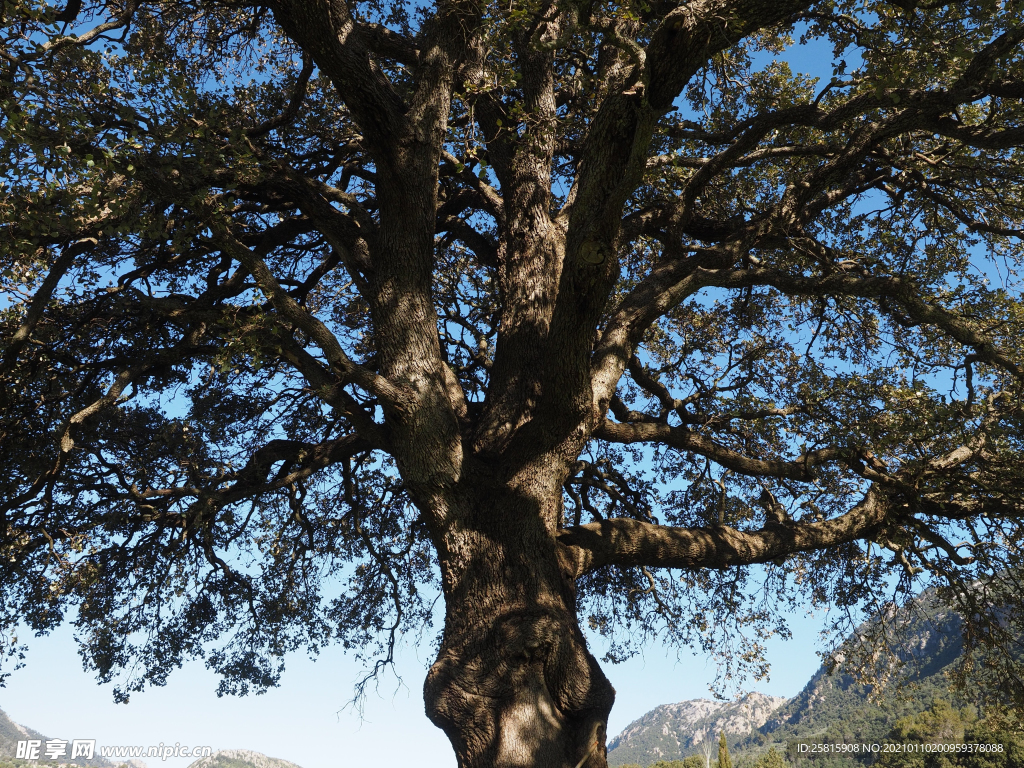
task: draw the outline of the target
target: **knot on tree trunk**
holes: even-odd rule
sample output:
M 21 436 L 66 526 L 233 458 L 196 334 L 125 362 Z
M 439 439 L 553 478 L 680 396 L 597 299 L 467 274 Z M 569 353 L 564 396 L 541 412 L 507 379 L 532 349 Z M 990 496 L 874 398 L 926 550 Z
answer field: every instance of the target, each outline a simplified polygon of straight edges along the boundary
M 606 722 L 615 693 L 587 648 L 574 619 L 554 612 L 510 611 L 485 622 L 463 626 L 459 632 L 447 634 L 439 654 L 426 679 L 424 690 L 427 714 L 448 736 L 455 746 L 460 768 L 574 768 L 581 763 L 588 768 L 606 767 Z

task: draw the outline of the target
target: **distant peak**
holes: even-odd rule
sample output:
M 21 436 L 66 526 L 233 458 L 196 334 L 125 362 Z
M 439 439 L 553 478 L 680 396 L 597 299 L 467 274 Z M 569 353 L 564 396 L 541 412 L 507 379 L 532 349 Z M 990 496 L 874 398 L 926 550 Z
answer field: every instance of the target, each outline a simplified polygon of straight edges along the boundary
M 200 759 L 192 763 L 188 768 L 244 768 L 248 766 L 255 768 L 300 768 L 297 764 L 278 758 L 270 757 L 264 754 L 250 750 L 238 749 L 217 750 L 211 755 Z
M 747 735 L 764 725 L 777 710 L 790 700 L 784 697 L 772 696 L 754 691 L 732 701 L 705 699 L 694 699 L 659 706 L 632 723 L 618 736 L 609 742 L 609 753 L 614 752 L 615 765 L 626 762 L 650 763 L 659 760 L 679 760 L 708 738 L 717 738 L 722 731 L 731 736 Z

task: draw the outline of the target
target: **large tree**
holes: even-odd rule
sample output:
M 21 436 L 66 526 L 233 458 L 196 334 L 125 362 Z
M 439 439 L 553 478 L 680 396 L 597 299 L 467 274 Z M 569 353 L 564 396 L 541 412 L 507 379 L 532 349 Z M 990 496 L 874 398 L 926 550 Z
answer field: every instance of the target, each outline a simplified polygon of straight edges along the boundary
M 225 692 L 275 684 L 284 652 L 337 641 L 385 664 L 398 637 L 428 628 L 440 594 L 445 618 L 424 688 L 427 715 L 449 736 L 461 766 L 601 766 L 613 691 L 587 644 L 603 633 L 611 661 L 653 636 L 723 655 L 724 673 L 763 672 L 759 639 L 781 629 L 780 609 L 801 599 L 835 607 L 842 621 L 893 604 L 926 584 L 964 617 L 965 637 L 1005 690 L 1014 693 L 1024 482 L 1021 457 L 1024 311 L 1019 280 L 1024 192 L 1024 11 L 1019 1 L 888 3 L 871 0 L 574 0 L 399 2 L 392 0 L 81 0 L 2 0 L 1 122 L 0 623 L 43 631 L 72 620 L 88 663 L 124 697 L 196 655 L 222 674 Z M 801 37 L 826 77 L 795 75 L 781 55 Z

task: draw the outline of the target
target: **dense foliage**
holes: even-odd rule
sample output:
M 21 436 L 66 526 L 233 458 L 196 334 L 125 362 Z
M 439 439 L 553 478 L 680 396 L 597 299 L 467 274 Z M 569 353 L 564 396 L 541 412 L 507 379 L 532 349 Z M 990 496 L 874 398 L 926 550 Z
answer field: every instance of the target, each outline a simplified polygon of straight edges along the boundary
M 732 762 L 728 747 L 725 733 L 721 732 L 719 737 L 717 768 L 732 768 Z
M 787 764 L 782 754 L 772 747 L 760 756 L 751 760 L 740 760 L 737 764 L 738 768 L 784 768 Z M 681 760 L 657 761 L 651 764 L 648 768 L 707 768 L 704 757 L 697 755 L 691 755 Z M 619 768 L 642 768 L 638 763 L 627 763 L 619 766 Z M 715 768 L 721 768 L 721 761 L 712 761 L 711 765 Z
M 694 755 L 681 760 L 662 761 L 658 761 L 652 764 L 650 768 L 706 768 L 704 759 Z M 621 768 L 630 768 L 639 764 L 624 764 Z
M 941 699 L 929 709 L 914 716 L 900 719 L 889 735 L 886 743 L 898 747 L 899 751 L 885 752 L 875 764 L 881 768 L 1000 768 L 1024 764 L 1024 735 L 1020 731 L 1021 722 L 1007 722 L 1003 712 L 993 712 L 989 718 L 980 718 L 968 710 L 957 710 Z M 948 751 L 935 747 L 948 746 Z
M 775 747 L 772 747 L 754 763 L 754 768 L 784 768 L 787 763 L 781 753 L 776 750 Z
M 1024 26 L 1020 1 L 776 0 L 441 2 L 434 6 L 387 0 L 69 0 L 2 0 L 0 13 L 0 625 L 43 631 L 74 621 L 86 661 L 124 697 L 200 655 L 234 693 L 276 684 L 284 652 L 336 642 L 384 662 L 402 632 L 432 638 L 436 596 L 444 597 L 444 628 L 426 688 L 428 714 L 451 738 L 462 765 L 603 763 L 604 721 L 613 697 L 579 627 L 606 637 L 609 661 L 627 656 L 653 637 L 719 655 L 725 675 L 765 672 L 760 639 L 785 629 L 781 611 L 802 601 L 831 606 L 839 637 L 867 611 L 881 617 L 845 661 L 868 670 L 901 626 L 893 607 L 928 584 L 965 619 L 965 675 L 988 674 L 992 690 L 1024 704 L 1017 663 L 1021 621 L 1022 456 L 1024 139 Z M 779 55 L 799 42 L 833 61 L 825 79 L 797 73 Z

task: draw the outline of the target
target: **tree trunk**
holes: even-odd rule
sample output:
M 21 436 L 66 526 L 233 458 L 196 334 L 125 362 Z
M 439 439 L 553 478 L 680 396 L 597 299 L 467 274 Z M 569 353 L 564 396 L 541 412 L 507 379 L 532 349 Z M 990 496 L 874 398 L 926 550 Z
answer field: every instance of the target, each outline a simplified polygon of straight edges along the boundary
M 615 692 L 588 649 L 577 621 L 574 580 L 559 561 L 553 534 L 553 506 L 561 507 L 560 487 L 548 480 L 543 498 L 506 487 L 490 493 L 474 493 L 470 509 L 440 535 L 440 556 L 446 604 L 445 625 L 441 650 L 427 677 L 424 688 L 427 715 L 450 738 L 461 768 L 573 768 L 581 763 L 588 768 L 606 767 L 606 724 Z

